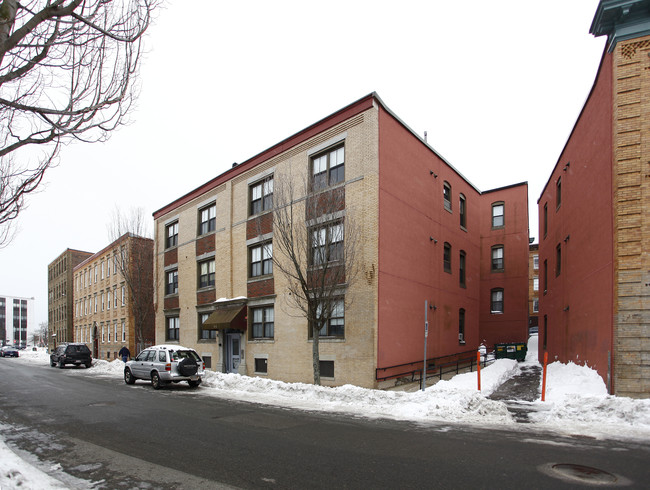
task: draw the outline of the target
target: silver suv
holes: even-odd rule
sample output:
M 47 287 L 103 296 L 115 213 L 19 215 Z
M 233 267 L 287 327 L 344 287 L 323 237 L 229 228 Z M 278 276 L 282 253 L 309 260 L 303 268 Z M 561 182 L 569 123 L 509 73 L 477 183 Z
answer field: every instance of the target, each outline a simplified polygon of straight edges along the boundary
M 171 382 L 187 381 L 190 387 L 197 387 L 201 382 L 205 367 L 201 358 L 195 350 L 177 345 L 156 345 L 148 348 L 139 353 L 136 358 L 126 363 L 124 373 L 125 384 L 134 384 L 137 379 L 150 380 L 154 389 L 159 389 Z

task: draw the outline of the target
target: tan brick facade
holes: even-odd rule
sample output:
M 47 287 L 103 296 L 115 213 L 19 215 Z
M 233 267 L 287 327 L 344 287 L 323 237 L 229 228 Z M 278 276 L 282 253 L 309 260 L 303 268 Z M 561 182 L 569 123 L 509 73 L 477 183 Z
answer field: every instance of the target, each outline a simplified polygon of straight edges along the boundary
M 212 292 L 215 299 L 248 297 L 248 308 L 274 305 L 274 335 L 272 339 L 253 340 L 250 327 L 241 334 L 241 362 L 237 372 L 249 375 L 261 375 L 290 382 L 313 382 L 312 361 L 312 343 L 308 338 L 308 324 L 288 300 L 286 283 L 282 274 L 276 271 L 270 278 L 249 278 L 249 246 L 272 238 L 270 214 L 249 217 L 250 185 L 270 175 L 291 175 L 298 183 L 306 179 L 310 160 L 309 151 L 334 139 L 345 146 L 345 177 L 346 215 L 362 226 L 363 249 L 359 255 L 363 272 L 345 294 L 352 302 L 345 312 L 345 339 L 320 339 L 320 359 L 335 362 L 335 378 L 322 378 L 323 385 L 352 384 L 369 387 L 375 387 L 376 317 L 376 281 L 372 273 L 377 263 L 377 216 L 378 136 L 376 107 L 364 112 L 313 136 L 200 195 L 156 220 L 156 341 L 181 344 L 196 349 L 208 362 L 213 370 L 222 371 L 226 369 L 224 357 L 227 331 L 219 330 L 216 339 L 201 338 L 200 315 L 213 310 L 215 305 L 203 304 L 196 299 Z M 200 209 L 210 202 L 217 202 L 215 231 L 198 237 L 197 228 Z M 215 260 L 215 287 L 199 288 L 199 261 L 211 257 Z M 167 226 L 178 221 L 178 241 L 176 247 L 165 247 Z M 167 272 L 178 270 L 178 294 L 166 294 Z M 179 316 L 179 340 L 168 339 L 167 318 Z M 267 374 L 255 373 L 256 358 L 266 360 Z M 206 241 L 212 241 L 214 252 L 211 256 Z
M 149 288 L 152 287 L 150 272 L 153 267 L 151 260 L 152 240 L 125 235 L 75 267 L 72 282 L 74 301 L 72 313 L 74 317 L 73 342 L 82 342 L 87 344 L 95 358 L 110 361 L 116 359 L 122 346 L 126 346 L 134 357 L 141 348 L 153 344 L 153 304 L 149 305 L 151 312 L 148 323 L 143 330 L 144 338 L 137 342 L 135 331 L 134 302 L 132 291 L 124 277 L 121 267 L 138 268 L 138 275 L 146 276 L 149 272 Z M 126 250 L 124 266 L 120 265 L 122 250 Z M 136 258 L 146 263 L 136 265 Z
M 614 384 L 616 394 L 637 397 L 650 396 L 650 175 L 650 35 L 618 43 L 614 51 L 614 94 L 613 138 L 614 148 L 613 164 L 615 281 L 614 288 L 614 344 L 613 348 Z

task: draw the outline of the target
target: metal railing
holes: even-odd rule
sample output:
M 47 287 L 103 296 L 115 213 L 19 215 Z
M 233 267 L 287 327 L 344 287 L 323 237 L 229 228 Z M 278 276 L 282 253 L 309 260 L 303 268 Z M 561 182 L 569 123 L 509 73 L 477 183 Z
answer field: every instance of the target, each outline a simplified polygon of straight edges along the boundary
M 469 369 L 471 373 L 477 365 L 477 351 L 473 350 L 450 355 L 427 359 L 426 379 L 437 377 L 441 379 L 444 374 L 454 373 L 459 374 L 462 370 Z M 377 381 L 384 381 L 390 379 L 410 377 L 410 382 L 422 381 L 423 360 L 380 368 L 376 368 L 376 377 Z M 494 360 L 493 358 L 489 359 L 487 355 L 481 355 L 481 365 L 486 366 Z

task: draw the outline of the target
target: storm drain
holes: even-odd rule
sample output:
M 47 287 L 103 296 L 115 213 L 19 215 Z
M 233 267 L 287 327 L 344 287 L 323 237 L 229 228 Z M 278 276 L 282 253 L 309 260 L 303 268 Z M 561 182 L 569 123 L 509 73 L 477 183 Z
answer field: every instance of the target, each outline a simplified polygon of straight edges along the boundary
M 607 485 L 610 486 L 628 485 L 632 482 L 625 478 L 599 469 L 579 464 L 551 463 L 541 468 L 543 472 L 553 477 L 573 482 L 577 482 L 588 485 L 601 486 Z

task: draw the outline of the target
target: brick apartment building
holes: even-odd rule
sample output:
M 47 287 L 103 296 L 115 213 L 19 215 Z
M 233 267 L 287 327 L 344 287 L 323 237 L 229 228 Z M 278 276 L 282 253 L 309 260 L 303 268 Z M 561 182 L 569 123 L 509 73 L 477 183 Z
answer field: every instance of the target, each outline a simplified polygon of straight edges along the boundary
M 273 191 L 286 176 L 309 182 L 307 200 L 338 191 L 345 202 L 322 233 L 338 233 L 346 220 L 354 218 L 362 238 L 356 257 L 360 270 L 357 280 L 341 288 L 342 299 L 319 338 L 323 385 L 389 386 L 405 364 L 421 369 L 423 356 L 425 299 L 430 304 L 427 359 L 474 351 L 481 341 L 526 341 L 528 315 L 528 203 L 526 182 L 482 193 L 388 109 L 374 92 L 336 112 L 227 171 L 155 212 L 156 343 L 179 343 L 197 350 L 212 370 L 267 377 L 290 382 L 312 382 L 312 342 L 306 318 L 291 304 L 285 276 L 273 268 L 274 238 L 272 225 Z
M 134 357 L 144 347 L 154 344 L 154 320 L 152 296 L 153 286 L 152 280 L 153 266 L 153 240 L 135 236 L 127 233 L 73 268 L 74 310 L 74 341 L 86 343 L 91 350 L 94 358 L 108 360 L 116 359 L 122 346 L 127 346 Z
M 92 253 L 69 249 L 67 249 L 48 265 L 48 347 L 50 351 L 56 347 L 59 342 L 73 342 L 73 335 L 74 317 L 72 313 L 73 309 L 73 270 L 75 266 L 90 257 Z
M 596 36 L 606 35 L 608 39 L 592 89 L 567 142 L 539 199 L 540 231 L 539 249 L 542 289 L 540 297 L 540 354 L 547 349 L 550 359 L 584 363 L 596 369 L 605 381 L 611 394 L 648 398 L 650 394 L 650 225 L 648 210 L 650 205 L 650 0 L 603 1 L 599 4 L 590 32 Z

